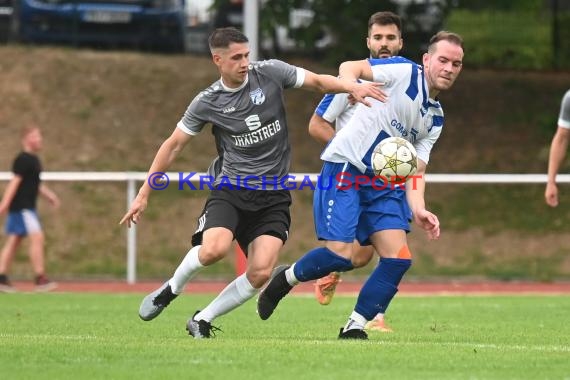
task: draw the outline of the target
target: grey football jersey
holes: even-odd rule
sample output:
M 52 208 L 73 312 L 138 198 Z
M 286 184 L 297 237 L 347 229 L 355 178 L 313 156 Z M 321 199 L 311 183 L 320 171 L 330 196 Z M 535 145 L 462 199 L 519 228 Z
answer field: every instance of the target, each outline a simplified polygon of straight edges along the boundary
M 246 81 L 237 89 L 226 88 L 220 79 L 196 96 L 191 103 L 177 126 L 186 133 L 193 135 L 198 134 L 207 123 L 211 123 L 219 158 L 215 168 L 215 184 L 228 181 L 235 185 L 241 185 L 247 176 L 247 186 L 261 185 L 281 179 L 288 174 L 291 160 L 283 92 L 284 88 L 300 87 L 304 80 L 304 70 L 278 60 L 251 62 Z M 263 186 L 259 189 L 267 189 Z
M 558 126 L 565 128 L 570 128 L 570 90 L 568 90 L 565 94 L 562 101 L 559 117 L 558 122 Z

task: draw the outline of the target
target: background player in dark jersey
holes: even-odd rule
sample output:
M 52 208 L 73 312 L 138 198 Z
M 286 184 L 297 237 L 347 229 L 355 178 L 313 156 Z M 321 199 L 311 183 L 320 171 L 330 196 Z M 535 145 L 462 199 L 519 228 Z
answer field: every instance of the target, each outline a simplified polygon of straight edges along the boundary
M 310 120 L 309 125 L 309 134 L 318 141 L 326 144 L 334 137 L 335 133 L 341 130 L 348 122 L 353 114 L 357 104 L 350 104 L 347 94 L 327 94 L 320 102 Z M 368 35 L 366 39 L 371 58 L 386 58 L 398 55 L 403 45 L 403 40 L 401 34 L 401 20 L 399 16 L 391 12 L 376 12 L 368 19 Z M 315 294 L 319 303 L 327 305 L 332 301 L 337 285 L 340 281 L 340 272 L 334 272 L 317 280 L 315 284 Z M 373 246 L 360 246 L 356 240 L 354 250 L 350 258 L 354 268 L 362 267 L 368 264 L 374 255 Z M 384 332 L 390 332 L 393 330 L 384 322 L 384 309 L 365 327 L 369 330 Z
M 267 280 L 278 259 L 278 254 L 288 236 L 290 220 L 289 207 L 292 200 L 282 181 L 289 174 L 290 148 L 283 96 L 283 89 L 294 87 L 333 93 L 345 92 L 351 94 L 357 101 L 369 104 L 364 98 L 369 95 L 383 102 L 385 97 L 375 84 L 343 80 L 330 75 L 320 75 L 278 60 L 271 60 L 250 63 L 248 38 L 235 28 L 221 28 L 214 31 L 208 40 L 214 63 L 222 77 L 195 97 L 172 134 L 160 147 L 150 168 L 147 178 L 130 208 L 120 222 L 130 225 L 139 221 L 146 207 L 152 188 L 149 182 L 154 173 L 166 171 L 176 156 L 194 135 L 198 134 L 208 122 L 212 124 L 219 158 L 214 170 L 213 189 L 208 199 L 192 240 L 194 247 L 188 252 L 171 279 L 143 299 L 138 314 L 144 320 L 154 319 L 183 290 L 186 283 L 203 268 L 221 260 L 229 252 L 234 238 L 248 256 L 247 272 L 235 279 L 204 309 L 195 313 L 187 322 L 187 331 L 196 338 L 209 338 L 213 329 L 211 322 L 216 318 L 231 311 L 254 296 Z
M 43 196 L 55 207 L 59 207 L 59 200 L 56 194 L 40 181 L 41 164 L 37 154 L 42 148 L 42 138 L 40 129 L 33 124 L 23 129 L 21 138 L 22 150 L 15 159 L 12 170 L 14 175 L 6 188 L 0 204 L 0 214 L 8 213 L 5 229 L 7 239 L 0 255 L 0 291 L 9 292 L 15 291 L 10 282 L 7 275 L 15 253 L 23 238 L 28 236 L 30 240 L 29 255 L 33 270 L 35 274 L 36 291 L 48 291 L 56 287 L 56 283 L 49 281 L 45 274 L 44 251 L 44 236 L 36 210 L 36 203 L 38 194 Z

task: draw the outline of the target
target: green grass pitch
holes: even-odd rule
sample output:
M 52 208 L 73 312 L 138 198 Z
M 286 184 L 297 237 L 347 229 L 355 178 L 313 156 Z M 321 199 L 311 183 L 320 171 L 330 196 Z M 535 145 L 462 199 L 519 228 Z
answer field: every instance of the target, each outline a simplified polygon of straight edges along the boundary
M 337 296 L 329 306 L 319 306 L 312 297 L 293 296 L 284 300 L 270 320 L 261 321 L 256 314 L 254 299 L 215 322 L 222 330 L 213 340 L 195 340 L 186 335 L 185 322 L 189 316 L 212 299 L 213 295 L 186 294 L 180 297 L 154 321 L 142 322 L 137 315 L 141 294 L 0 294 L 0 379 L 222 379 L 227 380 L 250 379 L 555 379 L 570 379 L 570 296 L 462 296 L 428 297 L 397 296 L 391 306 L 387 319 L 395 333 L 370 333 L 370 341 L 338 341 L 337 334 L 355 304 L 355 298 Z

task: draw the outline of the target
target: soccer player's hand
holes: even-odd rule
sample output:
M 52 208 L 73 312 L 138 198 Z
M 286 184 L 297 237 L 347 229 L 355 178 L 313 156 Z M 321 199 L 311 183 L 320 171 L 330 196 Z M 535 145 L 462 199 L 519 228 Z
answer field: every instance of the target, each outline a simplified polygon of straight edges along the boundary
M 425 230 L 429 239 L 432 240 L 438 239 L 440 235 L 440 223 L 436 215 L 427 210 L 423 209 L 414 213 L 414 220 L 421 228 Z
M 49 201 L 51 205 L 54 209 L 58 209 L 61 205 L 61 201 L 60 201 L 59 197 L 57 197 L 54 193 L 54 196 L 49 199 Z
M 545 200 L 548 206 L 553 207 L 557 207 L 558 205 L 558 189 L 556 184 L 551 183 L 547 183 L 546 189 L 545 192 Z
M 355 83 L 353 90 L 349 94 L 349 102 L 359 102 L 365 104 L 366 106 L 370 106 L 370 103 L 364 98 L 371 97 L 382 102 L 386 102 L 388 98 L 386 93 L 379 88 L 384 85 L 383 83 L 371 82 L 365 82 L 363 83 Z
M 118 224 L 123 224 L 126 222 L 128 228 L 130 228 L 132 223 L 137 224 L 144 212 L 147 206 L 147 199 L 137 196 L 131 204 L 130 208 Z

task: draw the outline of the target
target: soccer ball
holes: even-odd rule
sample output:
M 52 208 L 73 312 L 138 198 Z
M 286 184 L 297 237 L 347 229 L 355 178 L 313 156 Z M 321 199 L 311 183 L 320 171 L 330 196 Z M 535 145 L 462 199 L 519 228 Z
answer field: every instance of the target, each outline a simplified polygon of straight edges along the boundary
M 413 175 L 417 169 L 417 152 L 411 143 L 400 137 L 390 137 L 384 139 L 374 148 L 371 159 L 373 168 L 375 175 L 381 177 L 389 182 L 404 182 L 408 177 Z

